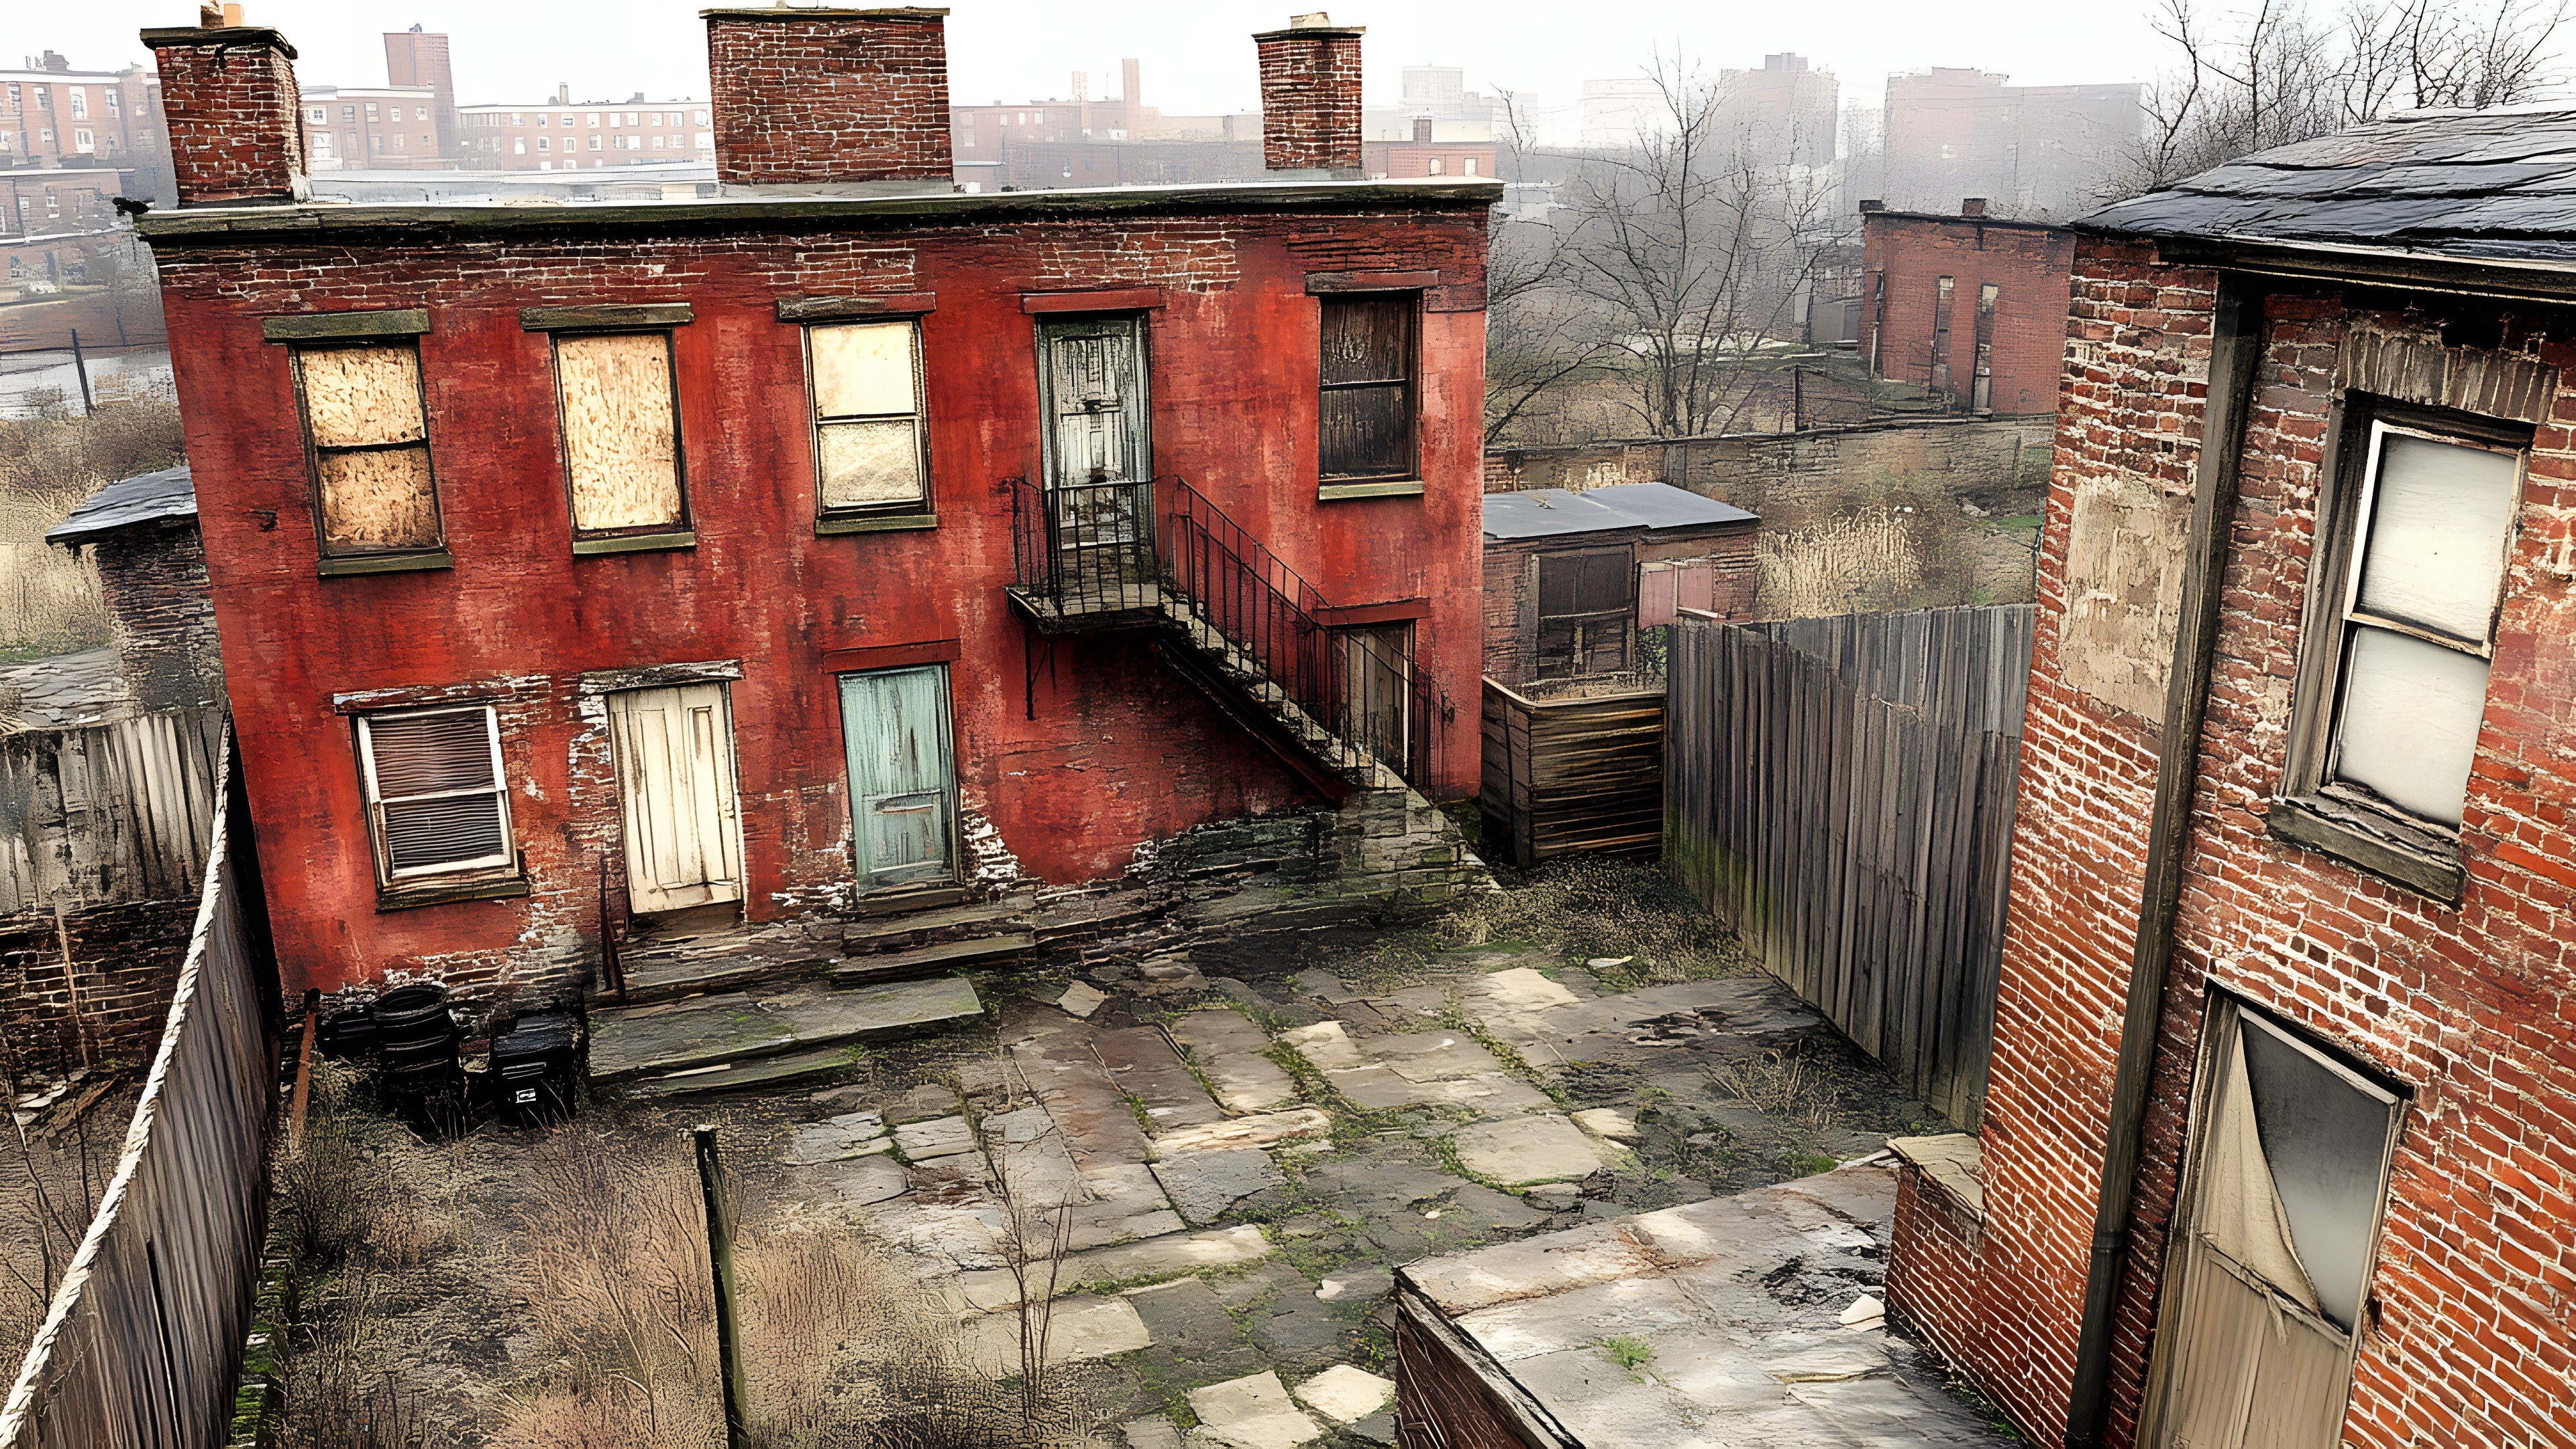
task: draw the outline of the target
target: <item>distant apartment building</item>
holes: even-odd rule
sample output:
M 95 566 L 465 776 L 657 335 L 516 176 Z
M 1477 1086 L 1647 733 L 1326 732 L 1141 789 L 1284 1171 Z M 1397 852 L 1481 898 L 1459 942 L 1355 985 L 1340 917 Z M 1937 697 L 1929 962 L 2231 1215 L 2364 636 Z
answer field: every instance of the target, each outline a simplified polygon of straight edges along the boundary
M 133 173 L 124 189 L 127 194 L 164 199 L 169 183 L 168 143 L 158 101 L 158 82 L 149 70 L 132 66 L 114 72 L 74 70 L 66 58 L 49 49 L 17 69 L 0 69 L 0 168 L 108 168 Z
M 1643 78 L 1585 80 L 1580 86 L 1578 141 L 1584 149 L 1621 149 L 1633 147 L 1669 113 L 1665 99 L 1655 80 Z
M 1767 55 L 1761 68 L 1722 70 L 1711 115 L 1719 143 L 1737 155 L 1761 164 L 1825 168 L 1836 160 L 1839 123 L 1839 83 L 1833 73 L 1812 68 L 1807 58 L 1791 52 Z
M 1368 140 L 1363 147 L 1363 173 L 1374 179 L 1455 176 L 1491 178 L 1496 175 L 1498 149 L 1489 139 L 1469 140 L 1435 139 L 1437 121 L 1426 116 L 1413 118 L 1411 137 L 1401 141 Z
M 317 85 L 303 88 L 300 96 L 306 158 L 316 173 L 347 169 L 392 170 L 452 168 L 456 162 L 440 147 L 435 116 L 438 100 L 433 89 L 423 86 L 348 87 Z
M 460 128 L 446 34 L 429 33 L 416 23 L 409 31 L 384 33 L 389 86 L 427 88 L 433 96 L 429 112 L 439 154 L 453 157 L 460 152 Z
M 1937 68 L 1889 77 L 1883 130 L 1884 200 L 1899 209 L 1944 210 L 1964 196 L 1983 196 L 1998 214 L 2032 219 L 2070 216 L 2101 201 L 2105 175 L 2140 137 L 2143 123 L 2142 88 L 2136 84 L 2014 88 L 2004 75 L 1968 69 Z
M 21 167 L 0 171 L 0 346 L 65 347 L 76 330 L 91 348 L 157 336 L 161 331 L 148 256 L 114 202 L 132 184 L 132 173 L 112 168 Z
M 715 138 L 707 102 L 647 101 L 640 92 L 625 103 L 590 101 L 574 103 L 561 91 L 554 103 L 535 105 L 474 105 L 459 108 L 463 163 L 468 169 L 499 171 L 563 171 L 678 163 L 714 162 Z
M 1986 201 L 1971 198 L 1950 214 L 1892 210 L 1864 201 L 1860 341 L 1863 357 L 1876 377 L 1928 389 L 1971 411 L 2045 415 L 2057 407 L 2074 253 L 2074 235 L 2064 226 L 1990 216 Z

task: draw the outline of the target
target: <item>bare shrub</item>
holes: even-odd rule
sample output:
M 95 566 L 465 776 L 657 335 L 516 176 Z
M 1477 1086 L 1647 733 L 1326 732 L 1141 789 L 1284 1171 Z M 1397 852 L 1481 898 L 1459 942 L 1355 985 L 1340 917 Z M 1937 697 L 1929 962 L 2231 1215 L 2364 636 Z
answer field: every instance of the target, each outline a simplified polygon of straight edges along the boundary
M 1710 1069 L 1709 1078 L 1720 1094 L 1746 1103 L 1769 1116 L 1809 1128 L 1822 1129 L 1836 1120 L 1837 1094 L 1829 1071 L 1797 1054 L 1771 1049 L 1757 1056 L 1725 1060 Z
M 31 656 L 95 647 L 113 637 L 93 562 L 47 544 L 42 536 L 103 484 L 168 467 L 186 460 L 178 408 L 164 387 L 124 401 L 103 401 L 90 416 L 0 420 L 0 652 Z

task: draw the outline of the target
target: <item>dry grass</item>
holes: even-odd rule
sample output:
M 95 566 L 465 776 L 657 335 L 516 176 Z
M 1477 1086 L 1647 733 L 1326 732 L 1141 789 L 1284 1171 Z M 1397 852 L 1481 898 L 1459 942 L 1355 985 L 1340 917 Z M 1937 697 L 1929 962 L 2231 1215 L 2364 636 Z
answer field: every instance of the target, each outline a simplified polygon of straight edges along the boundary
M 93 563 L 44 543 L 43 534 L 104 483 L 175 465 L 185 459 L 178 407 L 165 388 L 118 400 L 102 399 L 94 416 L 74 417 L 56 413 L 23 420 L 0 420 L 0 654 L 29 658 L 107 643 L 113 633 Z
M 1770 1117 L 1811 1129 L 1822 1129 L 1837 1123 L 1838 1092 L 1829 1070 L 1793 1052 L 1769 1049 L 1758 1056 L 1725 1060 L 1710 1069 L 1710 1080 L 1721 1095 L 1746 1103 Z
M 1471 896 L 1438 922 L 1438 935 L 1455 946 L 1515 941 L 1548 948 L 1580 960 L 1616 962 L 1595 968 L 1595 974 L 1612 989 L 1741 975 L 1754 968 L 1735 937 L 1686 892 L 1651 864 L 1587 858 L 1542 866 L 1500 893 Z
M 1915 591 L 1923 575 L 1909 518 L 1886 508 L 1869 508 L 1789 531 L 1764 534 L 1759 555 L 1758 609 L 1765 618 L 1803 618 L 1889 608 Z

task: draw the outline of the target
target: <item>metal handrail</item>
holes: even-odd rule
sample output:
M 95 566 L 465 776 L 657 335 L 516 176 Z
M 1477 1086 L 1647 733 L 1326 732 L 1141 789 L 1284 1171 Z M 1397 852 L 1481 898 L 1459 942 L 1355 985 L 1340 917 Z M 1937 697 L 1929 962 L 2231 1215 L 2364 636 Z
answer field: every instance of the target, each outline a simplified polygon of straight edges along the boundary
M 1068 611 L 1094 612 L 1151 606 L 1146 591 L 1159 575 L 1154 550 L 1154 503 L 1152 481 L 1121 481 L 1042 488 L 1025 478 L 1012 478 L 1000 485 L 1012 496 L 1015 586 Z

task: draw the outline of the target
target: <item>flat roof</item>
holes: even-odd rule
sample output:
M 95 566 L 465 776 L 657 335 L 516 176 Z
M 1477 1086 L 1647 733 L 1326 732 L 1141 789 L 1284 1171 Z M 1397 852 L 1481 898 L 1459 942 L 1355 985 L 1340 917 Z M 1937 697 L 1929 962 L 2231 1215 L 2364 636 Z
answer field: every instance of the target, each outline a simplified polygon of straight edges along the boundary
M 1723 526 L 1759 523 L 1758 514 L 1665 483 L 1652 482 L 1613 485 L 1588 490 L 1538 489 L 1484 495 L 1483 530 L 1488 539 L 1511 540 L 1567 536 L 1643 528 L 1650 537 Z
M 2070 231 L 2071 223 L 2044 221 L 2000 215 L 1972 215 L 1883 208 L 1860 213 L 1864 224 L 1883 219 L 1982 226 L 1992 228 L 2056 231 Z
M 182 465 L 105 484 L 45 535 L 47 543 L 73 548 L 128 526 L 174 518 L 193 518 L 197 511 L 190 466 Z
M 156 210 L 138 219 L 138 231 L 158 245 L 184 246 L 376 235 L 416 242 L 450 235 L 531 234 L 600 230 L 727 233 L 808 230 L 818 227 L 1059 220 L 1098 216 L 1482 209 L 1501 200 L 1501 183 L 1489 178 L 1422 178 L 1372 181 L 1291 180 L 972 193 L 949 190 L 890 195 L 843 196 L 768 194 L 547 206 L 506 205 L 499 202 L 249 205 Z M 575 173 L 585 179 L 614 178 L 615 170 Z

